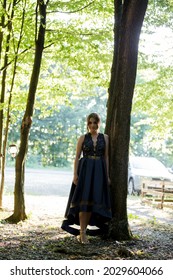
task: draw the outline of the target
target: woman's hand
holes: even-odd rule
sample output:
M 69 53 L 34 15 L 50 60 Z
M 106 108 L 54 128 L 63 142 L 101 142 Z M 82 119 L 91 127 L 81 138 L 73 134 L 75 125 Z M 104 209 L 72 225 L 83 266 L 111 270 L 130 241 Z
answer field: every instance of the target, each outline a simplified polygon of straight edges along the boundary
M 75 174 L 73 178 L 73 182 L 76 186 L 78 182 L 78 176 L 76 175 Z
M 108 183 L 109 187 L 111 185 L 111 181 L 109 176 L 108 178 Z

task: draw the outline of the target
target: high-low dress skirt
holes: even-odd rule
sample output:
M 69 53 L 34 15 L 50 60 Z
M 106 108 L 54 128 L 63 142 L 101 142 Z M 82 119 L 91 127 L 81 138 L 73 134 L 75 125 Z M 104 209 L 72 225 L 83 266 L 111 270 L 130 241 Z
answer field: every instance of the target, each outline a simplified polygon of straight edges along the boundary
M 74 225 L 79 225 L 79 212 L 91 212 L 91 218 L 89 224 L 90 226 L 94 226 L 94 228 L 87 229 L 87 234 L 91 235 L 106 234 L 108 227 L 108 223 L 112 218 L 111 211 L 110 192 L 108 184 L 107 175 L 106 165 L 104 157 L 95 158 L 84 157 L 79 160 L 78 173 L 78 184 L 76 185 L 72 184 L 67 205 L 65 213 L 65 219 L 63 222 L 61 227 L 68 232 L 75 235 L 79 235 L 79 229 Z

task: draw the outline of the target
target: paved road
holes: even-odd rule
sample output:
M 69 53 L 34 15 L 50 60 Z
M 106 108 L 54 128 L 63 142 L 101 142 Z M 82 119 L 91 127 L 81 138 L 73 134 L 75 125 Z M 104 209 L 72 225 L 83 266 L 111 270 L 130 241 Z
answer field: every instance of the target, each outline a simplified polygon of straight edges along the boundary
M 68 196 L 72 181 L 73 175 L 72 171 L 62 171 L 56 170 L 42 169 L 35 169 L 27 168 L 25 174 L 25 193 L 31 195 L 57 195 L 62 197 L 67 196 Z M 14 188 L 15 176 L 15 172 L 14 168 L 6 168 L 5 181 L 5 193 L 13 193 Z
M 46 213 L 48 210 L 47 206 L 48 204 L 48 195 L 50 204 L 49 209 L 57 215 L 57 211 L 60 216 L 64 214 L 64 210 L 66 206 L 68 196 L 71 185 L 73 175 L 72 171 L 65 171 L 42 169 L 33 169 L 26 169 L 25 182 L 25 194 L 29 196 L 25 199 L 30 209 L 36 208 L 38 205 L 38 196 L 42 200 L 42 204 L 41 208 Z M 173 224 L 173 211 L 164 209 L 164 210 L 154 208 L 148 205 L 141 204 L 140 197 L 128 197 L 127 204 L 128 212 L 139 217 L 154 221 L 155 219 L 160 222 L 163 223 Z M 14 168 L 6 168 L 5 187 L 5 194 L 13 193 L 15 175 Z M 10 204 L 13 204 L 12 198 Z

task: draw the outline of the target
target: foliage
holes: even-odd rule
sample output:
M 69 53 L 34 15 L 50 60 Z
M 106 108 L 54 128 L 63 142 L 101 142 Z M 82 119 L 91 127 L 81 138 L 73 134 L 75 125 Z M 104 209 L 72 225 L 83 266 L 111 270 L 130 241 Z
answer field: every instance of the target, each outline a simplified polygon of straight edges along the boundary
M 173 144 L 171 139 L 173 123 L 172 118 L 172 100 L 173 96 L 172 69 L 172 55 L 173 19 L 173 13 L 172 6 L 167 4 L 169 1 L 164 2 L 159 0 L 160 1 L 150 1 L 143 26 L 139 48 L 138 65 L 138 73 L 136 82 L 135 93 L 133 101 L 131 139 L 131 150 L 133 154 L 154 156 L 163 161 L 166 165 L 171 166 L 173 162 L 172 155 L 173 150 L 172 149 Z M 134 134 L 136 134 L 136 143 L 140 149 L 135 151 L 132 147 L 134 144 Z M 138 133 L 143 126 L 143 133 L 142 137 Z M 138 118 L 135 123 L 134 120 Z
M 73 162 L 74 155 L 76 148 L 76 143 L 79 135 L 86 133 L 86 118 L 88 114 L 92 111 L 97 111 L 101 116 L 101 131 L 104 131 L 106 112 L 105 103 L 106 105 L 106 96 L 103 90 L 98 88 L 95 93 L 95 97 L 91 98 L 82 98 L 78 100 L 73 98 L 69 95 L 68 99 L 71 105 L 72 106 L 60 105 L 57 106 L 57 110 L 53 111 L 52 116 L 43 115 L 39 109 L 35 110 L 35 116 L 34 114 L 33 124 L 30 136 L 28 158 L 27 163 L 32 165 L 35 161 L 38 165 L 49 166 L 54 166 L 59 167 L 64 166 L 68 166 Z M 20 128 L 20 121 L 11 130 L 9 136 L 12 142 L 18 142 L 18 131 Z M 85 113 L 83 109 L 83 108 L 85 108 Z M 10 159 L 10 156 L 7 158 Z

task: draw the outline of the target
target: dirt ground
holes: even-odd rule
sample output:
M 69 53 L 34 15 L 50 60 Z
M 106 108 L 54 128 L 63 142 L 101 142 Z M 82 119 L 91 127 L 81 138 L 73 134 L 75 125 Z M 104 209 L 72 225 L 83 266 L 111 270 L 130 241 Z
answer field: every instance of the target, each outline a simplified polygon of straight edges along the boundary
M 82 245 L 78 243 L 75 237 L 61 230 L 60 226 L 62 221 L 67 200 L 67 197 L 53 196 L 38 196 L 26 195 L 26 211 L 28 216 L 27 220 L 16 225 L 5 223 L 4 219 L 8 217 L 12 213 L 13 207 L 13 196 L 7 195 L 4 198 L 4 211 L 0 212 L 0 260 L 7 260 L 67 260 L 72 259 L 103 260 L 126 259 L 139 260 L 143 259 L 148 260 L 167 260 L 173 259 L 173 211 L 164 209 L 165 210 L 157 209 L 147 205 L 141 204 L 141 199 L 138 197 L 128 197 L 128 214 L 130 227 L 134 237 L 128 241 L 104 240 L 99 237 L 89 237 L 90 244 L 86 245 Z

